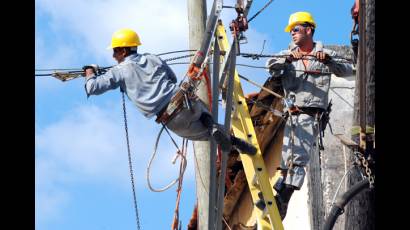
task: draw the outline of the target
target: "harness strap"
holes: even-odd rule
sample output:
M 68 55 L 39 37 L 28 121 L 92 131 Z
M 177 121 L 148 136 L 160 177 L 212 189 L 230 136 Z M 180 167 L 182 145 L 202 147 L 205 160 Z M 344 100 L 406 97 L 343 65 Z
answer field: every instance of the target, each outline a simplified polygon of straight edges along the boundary
M 155 120 L 157 123 L 161 123 L 165 124 L 178 112 L 182 110 L 183 108 L 185 97 L 190 93 L 188 92 L 192 91 L 193 86 L 188 82 L 183 82 L 181 86 L 180 85 L 180 90 L 172 97 L 170 101 L 157 115 L 157 119 Z

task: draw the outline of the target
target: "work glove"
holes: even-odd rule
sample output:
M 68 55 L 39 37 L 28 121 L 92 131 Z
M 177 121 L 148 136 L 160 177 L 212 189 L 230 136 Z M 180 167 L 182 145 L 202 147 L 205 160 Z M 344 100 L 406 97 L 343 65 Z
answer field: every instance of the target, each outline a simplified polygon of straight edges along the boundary
M 91 65 L 87 65 L 82 68 L 84 71 L 85 77 L 88 77 L 86 78 L 96 75 L 99 71 L 99 66 L 95 64 L 89 64 Z

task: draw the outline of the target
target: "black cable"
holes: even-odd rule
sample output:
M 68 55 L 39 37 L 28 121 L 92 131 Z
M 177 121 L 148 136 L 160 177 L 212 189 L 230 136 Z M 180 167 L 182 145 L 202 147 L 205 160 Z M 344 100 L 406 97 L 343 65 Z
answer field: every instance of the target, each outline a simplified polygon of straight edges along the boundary
M 172 61 L 180 59 L 194 56 L 196 54 L 188 54 L 190 55 L 185 55 L 172 58 L 164 59 L 165 62 Z
M 74 71 L 78 72 L 76 71 L 82 72 L 82 68 L 64 68 L 58 69 L 60 68 L 55 68 L 53 69 L 35 69 L 36 72 L 53 71 L 68 71 L 66 70 Z M 165 62 L 170 61 L 176 60 L 193 56 L 196 54 L 190 54 L 188 55 L 179 56 L 175 57 L 166 59 L 164 59 Z M 186 52 L 192 52 L 197 50 L 179 50 L 177 51 L 168 52 L 164 53 L 156 54 L 158 56 L 175 53 Z M 35 76 L 50 76 L 53 74 L 49 73 L 51 74 L 35 74 Z M 106 67 L 101 67 L 98 69 L 104 69 L 102 70 L 108 69 L 113 67 L 114 66 L 110 66 Z
M 177 51 L 173 51 L 164 53 L 156 54 L 156 56 L 160 56 L 168 54 L 178 53 L 183 52 L 194 52 L 198 50 L 179 50 Z
M 189 62 L 176 62 L 174 63 L 166 63 L 169 65 L 175 65 L 188 64 L 192 64 Z
M 331 209 L 328 217 L 326 218 L 325 223 L 323 229 L 325 230 L 329 230 L 333 229 L 333 227 L 339 215 L 340 215 L 344 212 L 344 208 L 347 203 L 354 197 L 359 193 L 363 191 L 369 187 L 369 180 L 366 179 L 356 183 L 340 197 L 339 197 L 338 201 L 334 204 L 333 205 Z
M 60 70 L 71 71 L 75 71 L 80 69 L 67 68 L 69 69 L 35 69 L 35 71 L 41 71 L 39 72 L 46 71 L 55 71 Z
M 290 55 L 266 55 L 250 53 L 240 53 L 242 57 L 255 59 L 271 57 L 278 57 L 280 58 L 287 57 Z M 54 70 L 52 71 L 63 70 L 76 70 L 74 71 L 70 71 L 67 73 L 81 73 L 83 72 L 79 69 L 75 69 L 71 68 L 72 69 L 35 69 L 35 71 L 49 71 Z M 172 61 L 184 58 L 190 57 L 196 55 L 194 54 L 188 54 L 190 55 L 185 55 L 167 59 L 164 59 L 165 62 Z M 267 67 L 259 66 L 255 66 L 243 64 L 236 64 L 239 66 L 262 69 L 268 69 Z M 173 65 L 190 64 L 190 62 L 176 62 L 172 63 L 166 63 L 169 65 Z M 35 74 L 35 76 L 52 76 L 53 73 L 49 73 L 47 74 Z M 343 59 L 347 61 L 351 59 L 349 59 L 341 57 L 333 57 L 331 58 L 342 59 Z M 106 67 L 102 67 L 99 69 L 105 70 L 113 67 L 114 66 L 110 66 Z M 167 52 L 170 53 L 179 52 L 183 52 L 184 50 L 180 50 L 180 51 Z M 307 55 L 305 56 L 312 57 L 316 57 L 313 55 Z M 186 51 L 195 51 L 193 50 L 185 50 Z M 297 71 L 303 71 L 301 70 L 294 70 Z M 167 54 L 168 53 L 163 53 L 163 54 Z M 309 59 L 311 58 L 306 58 Z
M 237 66 L 241 66 L 253 68 L 264 69 L 270 69 L 268 67 L 260 66 L 256 66 L 244 64 L 236 64 Z
M 241 56 L 245 58 L 251 58 L 255 60 L 255 59 L 264 58 L 274 57 L 281 58 L 288 57 L 291 55 L 271 55 L 265 54 L 247 53 L 240 53 L 240 57 Z M 332 59 L 340 59 L 335 62 L 349 63 L 353 63 L 353 61 L 352 59 L 338 56 L 333 56 Z M 316 56 L 312 55 L 304 55 L 304 56 L 309 58 L 305 58 L 309 60 L 312 58 L 316 58 Z M 304 59 L 303 57 L 302 59 Z
M 273 1 L 274 0 L 269 0 L 269 2 L 263 7 L 254 15 L 248 20 L 248 24 L 249 23 L 257 16 L 270 5 Z
M 52 74 L 35 74 L 35 76 L 52 76 Z

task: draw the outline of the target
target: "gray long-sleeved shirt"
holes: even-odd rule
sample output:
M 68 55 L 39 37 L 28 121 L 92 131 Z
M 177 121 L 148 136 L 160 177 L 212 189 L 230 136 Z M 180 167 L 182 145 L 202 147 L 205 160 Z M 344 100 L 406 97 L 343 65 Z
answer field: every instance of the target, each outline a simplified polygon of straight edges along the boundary
M 97 76 L 93 76 L 86 79 L 85 88 L 87 95 L 98 95 L 110 90 L 120 87 L 125 92 L 128 97 L 144 115 L 149 118 L 158 113 L 162 108 L 168 104 L 171 98 L 178 90 L 177 79 L 174 73 L 166 63 L 158 57 L 151 54 L 146 53 L 144 54 L 132 54 L 126 57 L 124 61 L 108 70 L 105 74 Z
M 292 61 L 292 63 L 287 63 L 285 58 L 275 57 L 267 60 L 266 66 L 269 68 L 269 73 L 274 77 L 282 77 L 282 82 L 286 95 L 290 94 L 294 94 L 296 99 L 295 104 L 300 107 L 314 107 L 326 109 L 328 102 L 328 96 L 331 74 L 316 74 L 302 71 L 306 69 L 302 59 Z M 325 64 L 313 58 L 309 62 L 306 70 L 310 71 L 331 72 L 340 77 L 349 76 L 353 73 L 351 64 L 338 62 L 332 58 L 329 63 Z M 314 47 L 311 53 L 321 51 L 327 54 L 331 57 L 335 57 L 337 52 L 324 48 L 321 42 L 318 41 L 314 43 Z M 278 55 L 289 55 L 290 53 L 298 48 L 296 45 L 286 50 L 281 51 Z

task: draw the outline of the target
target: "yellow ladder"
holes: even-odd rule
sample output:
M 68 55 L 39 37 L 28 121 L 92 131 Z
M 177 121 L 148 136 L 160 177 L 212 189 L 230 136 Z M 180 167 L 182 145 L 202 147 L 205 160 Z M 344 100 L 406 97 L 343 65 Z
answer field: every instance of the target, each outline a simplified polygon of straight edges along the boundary
M 246 177 L 253 202 L 253 213 L 256 217 L 258 229 L 269 230 L 284 230 L 283 226 L 274 197 L 276 193 L 273 188 L 273 183 L 279 177 L 276 176 L 270 181 L 269 177 L 260 148 L 257 139 L 254 127 L 247 106 L 238 74 L 235 68 L 234 78 L 233 99 L 232 105 L 235 109 L 232 115 L 232 126 L 235 136 L 244 140 L 254 145 L 258 150 L 256 154 L 252 156 L 241 152 L 240 155 Z M 221 53 L 221 58 L 223 61 L 223 55 L 227 53 L 229 45 L 225 29 L 222 23 L 218 23 L 216 31 L 215 31 Z M 256 207 L 255 205 L 260 199 L 258 194 L 262 193 L 265 204 L 265 208 L 263 211 Z

